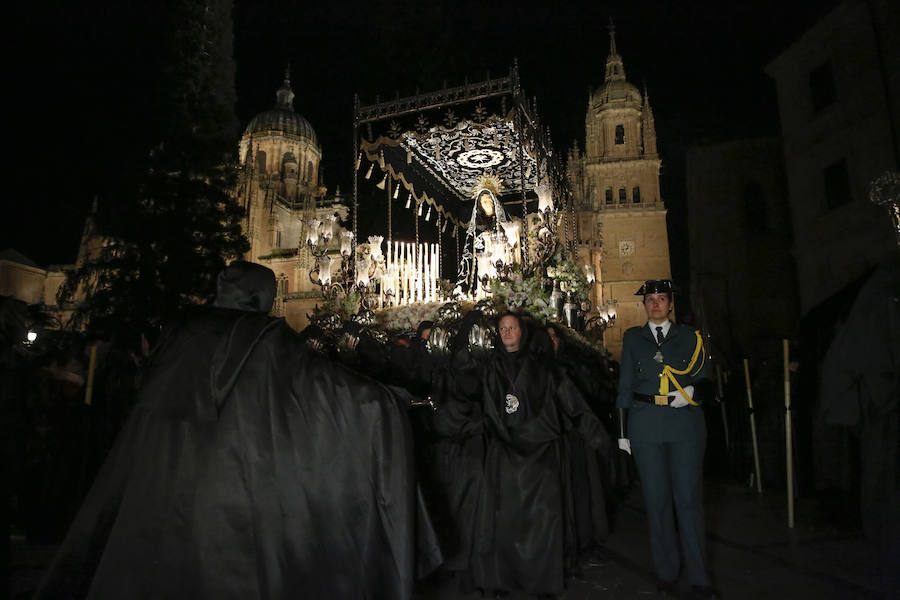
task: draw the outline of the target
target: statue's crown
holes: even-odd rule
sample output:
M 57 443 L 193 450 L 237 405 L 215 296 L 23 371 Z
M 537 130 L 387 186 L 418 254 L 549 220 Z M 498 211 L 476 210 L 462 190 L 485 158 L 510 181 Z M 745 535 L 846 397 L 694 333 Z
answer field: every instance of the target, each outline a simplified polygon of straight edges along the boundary
M 484 173 L 477 178 L 473 191 L 473 198 L 477 198 L 481 191 L 486 190 L 492 192 L 495 196 L 499 196 L 499 193 L 502 188 L 502 184 L 500 179 L 495 173 Z

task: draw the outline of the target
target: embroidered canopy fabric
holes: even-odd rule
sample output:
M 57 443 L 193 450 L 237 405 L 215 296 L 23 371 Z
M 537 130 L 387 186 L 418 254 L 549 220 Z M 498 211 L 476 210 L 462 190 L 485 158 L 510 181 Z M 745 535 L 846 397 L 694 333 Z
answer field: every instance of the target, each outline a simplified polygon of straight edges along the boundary
M 368 160 L 372 161 L 391 176 L 392 181 L 399 182 L 419 202 L 431 204 L 444 216 L 459 225 L 470 220 L 473 195 L 477 177 L 490 172 L 499 177 L 502 184 L 499 196 L 506 201 L 521 200 L 523 187 L 528 198 L 534 198 L 534 188 L 547 169 L 543 163 L 539 168 L 533 141 L 517 132 L 514 112 L 504 117 L 495 117 L 479 122 L 464 119 L 451 128 L 436 126 L 424 132 L 406 131 L 396 137 L 380 137 L 374 141 L 361 140 L 361 148 Z

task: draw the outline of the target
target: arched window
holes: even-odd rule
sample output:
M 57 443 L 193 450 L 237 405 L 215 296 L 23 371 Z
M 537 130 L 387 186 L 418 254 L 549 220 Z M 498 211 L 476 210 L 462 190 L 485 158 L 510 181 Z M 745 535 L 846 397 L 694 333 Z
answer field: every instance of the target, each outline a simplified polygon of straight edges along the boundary
M 618 200 L 620 204 L 623 204 L 627 203 L 627 197 L 626 190 L 623 186 L 622 188 L 619 188 L 618 195 Z
M 617 124 L 615 130 L 615 144 L 619 145 L 620 144 L 624 144 L 624 139 L 625 135 L 624 126 L 621 124 Z
M 614 203 L 613 198 L 613 192 L 611 188 L 607 188 L 605 191 L 605 203 L 608 204 L 612 204 Z
M 632 192 L 632 202 L 635 203 L 640 203 L 641 201 L 640 190 L 639 186 L 634 186 Z
M 259 150 L 256 154 L 256 166 L 257 172 L 264 173 L 266 170 L 266 155 L 265 151 Z

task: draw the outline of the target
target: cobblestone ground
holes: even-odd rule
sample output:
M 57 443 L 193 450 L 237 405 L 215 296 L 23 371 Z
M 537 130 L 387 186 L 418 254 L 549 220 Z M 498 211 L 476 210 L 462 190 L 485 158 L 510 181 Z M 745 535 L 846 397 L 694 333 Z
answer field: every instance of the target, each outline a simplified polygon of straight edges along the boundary
M 813 501 L 797 501 L 795 528 L 788 528 L 786 501 L 783 494 L 767 493 L 761 496 L 751 489 L 740 485 L 708 484 L 705 492 L 709 563 L 715 586 L 725 600 L 779 600 L 794 599 L 841 600 L 878 598 L 876 574 L 871 554 L 858 529 L 828 523 Z M 616 516 L 603 560 L 586 565 L 581 576 L 569 580 L 567 590 L 560 600 L 615 599 L 623 600 L 656 598 L 656 584 L 651 568 L 649 545 L 639 488 L 635 489 L 627 497 Z M 481 593 L 461 594 L 454 580 L 437 587 L 423 587 L 418 597 L 422 600 L 477 600 Z M 688 582 L 681 580 L 679 591 L 684 598 L 690 598 Z M 532 600 L 532 596 L 511 593 L 505 600 Z
M 751 489 L 740 485 L 708 484 L 706 491 L 706 513 L 710 570 L 724 600 L 838 599 L 842 600 L 878 598 L 874 560 L 858 529 L 829 523 L 815 508 L 816 502 L 801 499 L 796 506 L 796 527 L 788 529 L 784 496 L 776 493 L 757 494 Z M 645 599 L 655 597 L 655 581 L 651 571 L 646 529 L 639 489 L 634 489 L 617 512 L 603 558 L 584 566 L 583 574 L 569 581 L 568 588 L 560 600 L 605 599 Z M 29 598 L 52 556 L 55 547 L 29 544 L 20 538 L 13 537 L 12 598 Z M 437 585 L 421 585 L 417 592 L 417 600 L 478 600 L 481 593 L 460 594 L 457 582 L 450 580 Z M 512 593 L 506 600 L 524 600 L 530 596 Z M 681 581 L 681 590 L 685 598 L 689 598 L 687 582 Z

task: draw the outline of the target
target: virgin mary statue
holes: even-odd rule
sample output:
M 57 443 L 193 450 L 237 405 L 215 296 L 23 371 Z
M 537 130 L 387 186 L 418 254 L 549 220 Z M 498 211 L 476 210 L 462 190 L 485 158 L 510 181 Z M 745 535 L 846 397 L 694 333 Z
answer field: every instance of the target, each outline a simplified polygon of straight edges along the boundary
M 506 244 L 503 224 L 509 224 L 510 220 L 499 199 L 501 184 L 500 180 L 494 173 L 486 173 L 479 176 L 473 189 L 473 207 L 467 230 L 466 238 L 460 262 L 460 268 L 456 288 L 464 294 L 472 294 L 483 277 L 490 274 L 491 261 L 497 244 Z

